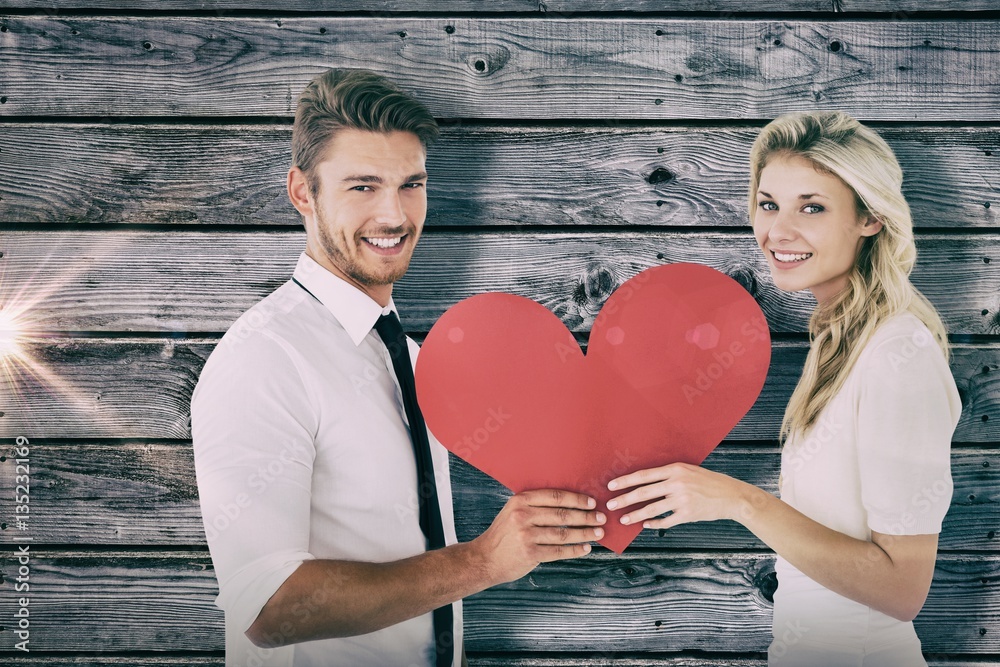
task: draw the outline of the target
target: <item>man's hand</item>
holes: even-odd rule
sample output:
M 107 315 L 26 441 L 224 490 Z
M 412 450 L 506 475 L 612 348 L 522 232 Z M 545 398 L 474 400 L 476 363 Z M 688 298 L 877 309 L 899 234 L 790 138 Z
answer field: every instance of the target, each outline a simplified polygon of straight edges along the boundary
M 497 584 L 520 578 L 542 562 L 583 556 L 590 551 L 590 541 L 603 537 L 605 516 L 595 510 L 597 501 L 580 494 L 553 489 L 524 492 L 511 498 L 488 529 L 474 541 L 452 545 L 393 562 L 375 563 L 313 559 L 304 561 L 274 593 L 246 633 L 256 646 L 273 647 L 326 638 L 353 636 L 369 633 L 426 613 Z
M 511 497 L 488 529 L 471 543 L 484 563 L 488 586 L 515 580 L 529 573 L 540 563 L 584 556 L 591 551 L 589 542 L 603 538 L 604 530 L 600 527 L 606 520 L 605 514 L 595 511 L 597 501 L 584 495 L 567 491 L 546 489 L 523 492 Z

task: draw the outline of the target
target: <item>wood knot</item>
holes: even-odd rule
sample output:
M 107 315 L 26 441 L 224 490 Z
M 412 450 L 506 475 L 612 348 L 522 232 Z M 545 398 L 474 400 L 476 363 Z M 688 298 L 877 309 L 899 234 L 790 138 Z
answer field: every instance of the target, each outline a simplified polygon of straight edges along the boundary
M 500 46 L 493 52 L 488 54 L 481 54 L 473 56 L 469 59 L 469 64 L 478 76 L 489 76 L 500 70 L 506 65 L 510 58 L 510 51 L 506 47 Z
M 615 276 L 607 267 L 597 266 L 589 269 L 574 292 L 573 299 L 580 305 L 596 302 L 603 302 L 618 286 Z
M 759 285 L 756 274 L 750 267 L 739 267 L 732 270 L 727 274 L 737 282 L 752 296 L 756 299 L 759 292 Z
M 778 579 L 772 565 L 768 564 L 767 566 L 758 571 L 754 579 L 753 585 L 767 601 L 773 604 L 773 596 L 778 587 Z
M 647 178 L 647 182 L 653 185 L 657 185 L 663 183 L 667 183 L 671 181 L 675 178 L 674 174 L 665 168 L 661 167 L 657 167 Z

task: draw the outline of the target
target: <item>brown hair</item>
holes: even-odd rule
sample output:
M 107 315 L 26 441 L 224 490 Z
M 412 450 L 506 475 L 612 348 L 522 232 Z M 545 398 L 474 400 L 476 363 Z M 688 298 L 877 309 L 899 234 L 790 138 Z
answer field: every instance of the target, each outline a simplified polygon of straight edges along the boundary
M 354 129 L 384 133 L 399 131 L 414 133 L 426 148 L 438 137 L 439 130 L 435 119 L 424 105 L 381 76 L 371 71 L 358 69 L 331 69 L 314 78 L 305 88 L 298 100 L 292 134 L 292 163 L 305 174 L 314 196 L 318 190 L 319 184 L 314 171 L 316 165 L 321 162 L 330 142 L 340 129 Z

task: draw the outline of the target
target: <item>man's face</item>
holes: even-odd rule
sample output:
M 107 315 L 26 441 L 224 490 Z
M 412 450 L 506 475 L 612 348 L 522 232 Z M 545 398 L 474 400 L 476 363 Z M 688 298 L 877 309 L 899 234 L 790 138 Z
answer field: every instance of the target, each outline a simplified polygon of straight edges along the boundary
M 348 129 L 338 131 L 328 148 L 325 159 L 314 168 L 319 191 L 309 195 L 310 211 L 297 206 L 305 218 L 308 239 L 307 251 L 317 262 L 368 294 L 379 303 L 387 302 L 393 283 L 405 274 L 425 220 L 427 207 L 426 192 L 425 149 L 416 135 L 406 132 L 379 133 Z

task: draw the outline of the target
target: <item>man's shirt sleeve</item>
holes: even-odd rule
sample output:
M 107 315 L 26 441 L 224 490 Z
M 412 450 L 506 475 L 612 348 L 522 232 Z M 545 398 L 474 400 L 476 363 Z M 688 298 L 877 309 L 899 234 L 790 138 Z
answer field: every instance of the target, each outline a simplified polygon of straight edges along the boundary
M 224 338 L 206 364 L 192 398 L 192 434 L 199 495 L 206 534 L 220 588 L 217 603 L 244 632 L 251 625 L 266 602 L 303 561 L 309 559 L 311 487 L 318 414 L 301 375 L 302 358 L 283 341 L 268 332 L 257 331 L 248 336 Z

